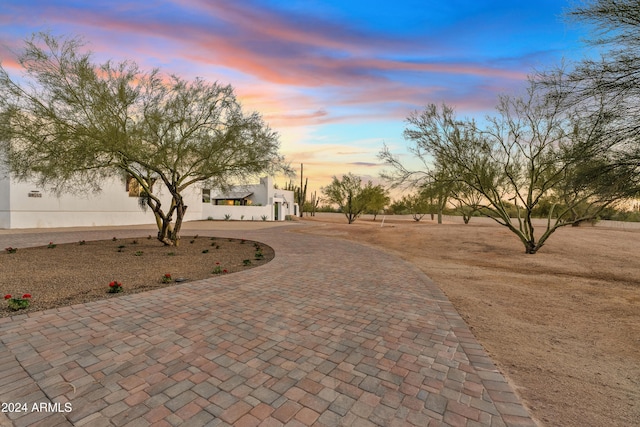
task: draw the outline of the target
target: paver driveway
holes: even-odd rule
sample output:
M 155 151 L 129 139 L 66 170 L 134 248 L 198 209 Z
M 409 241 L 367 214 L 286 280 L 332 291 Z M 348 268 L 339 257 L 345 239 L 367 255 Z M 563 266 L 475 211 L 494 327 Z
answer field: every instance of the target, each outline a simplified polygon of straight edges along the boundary
M 439 425 L 536 426 L 523 406 L 439 288 L 413 265 L 379 250 L 338 239 L 288 232 L 292 226 L 250 231 L 198 231 L 203 234 L 259 240 L 275 248 L 276 258 L 264 267 L 153 291 L 0 320 L 0 400 L 4 405 L 4 424 L 54 426 L 59 425 L 96 426 L 121 425 L 354 426 Z M 85 238 L 108 238 L 111 231 L 58 233 L 55 241 L 78 241 L 78 233 Z M 16 402 L 24 412 L 15 412 Z M 14 246 L 18 236 L 11 234 Z

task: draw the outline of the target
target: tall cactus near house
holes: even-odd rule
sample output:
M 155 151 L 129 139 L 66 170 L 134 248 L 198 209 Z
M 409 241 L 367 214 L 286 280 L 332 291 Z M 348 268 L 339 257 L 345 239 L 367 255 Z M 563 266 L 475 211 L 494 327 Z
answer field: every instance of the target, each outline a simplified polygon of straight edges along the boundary
M 300 182 L 300 186 L 298 189 L 297 196 L 297 200 L 299 207 L 300 217 L 304 216 L 303 215 L 303 212 L 304 206 L 306 199 L 307 189 L 308 177 L 304 182 L 304 187 L 303 184 L 303 165 L 301 162 Z
M 311 207 L 311 216 L 315 216 L 315 213 L 320 201 L 320 198 L 317 197 L 316 191 L 315 190 L 311 196 L 311 203 L 310 201 Z

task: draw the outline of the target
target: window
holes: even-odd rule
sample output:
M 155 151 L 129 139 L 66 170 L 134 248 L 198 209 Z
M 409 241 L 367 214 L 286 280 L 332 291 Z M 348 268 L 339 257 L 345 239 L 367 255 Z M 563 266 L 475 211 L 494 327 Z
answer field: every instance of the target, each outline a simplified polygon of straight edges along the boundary
M 140 197 L 144 195 L 145 191 L 140 184 L 133 176 L 129 175 L 126 180 L 126 190 L 128 193 L 129 197 Z M 150 188 L 153 192 L 153 186 L 155 182 L 155 179 L 151 179 L 151 183 Z
M 211 190 L 209 189 L 202 189 L 202 203 L 210 203 L 211 201 Z

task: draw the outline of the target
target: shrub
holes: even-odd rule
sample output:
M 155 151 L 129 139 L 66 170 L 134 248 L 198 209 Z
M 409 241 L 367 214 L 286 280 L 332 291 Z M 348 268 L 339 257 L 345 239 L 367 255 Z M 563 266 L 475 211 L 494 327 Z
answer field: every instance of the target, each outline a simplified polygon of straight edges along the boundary
M 22 295 L 22 297 L 13 297 L 8 294 L 3 297 L 7 300 L 8 305 L 9 309 L 15 311 L 28 308 L 30 304 L 31 295 L 27 293 Z
M 113 281 L 109 283 L 109 288 L 108 293 L 118 293 L 123 291 L 122 283 L 115 281 Z

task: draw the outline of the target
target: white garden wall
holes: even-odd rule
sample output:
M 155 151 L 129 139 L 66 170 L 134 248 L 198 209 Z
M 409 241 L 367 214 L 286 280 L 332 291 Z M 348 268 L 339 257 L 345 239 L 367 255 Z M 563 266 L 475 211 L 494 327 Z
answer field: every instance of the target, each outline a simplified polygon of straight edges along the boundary
M 206 204 L 202 204 L 202 219 L 224 220 L 226 215 L 230 215 L 230 220 L 261 221 L 263 216 L 269 221 L 274 220 L 273 215 L 273 206 L 240 206 L 214 205 L 204 203 Z

